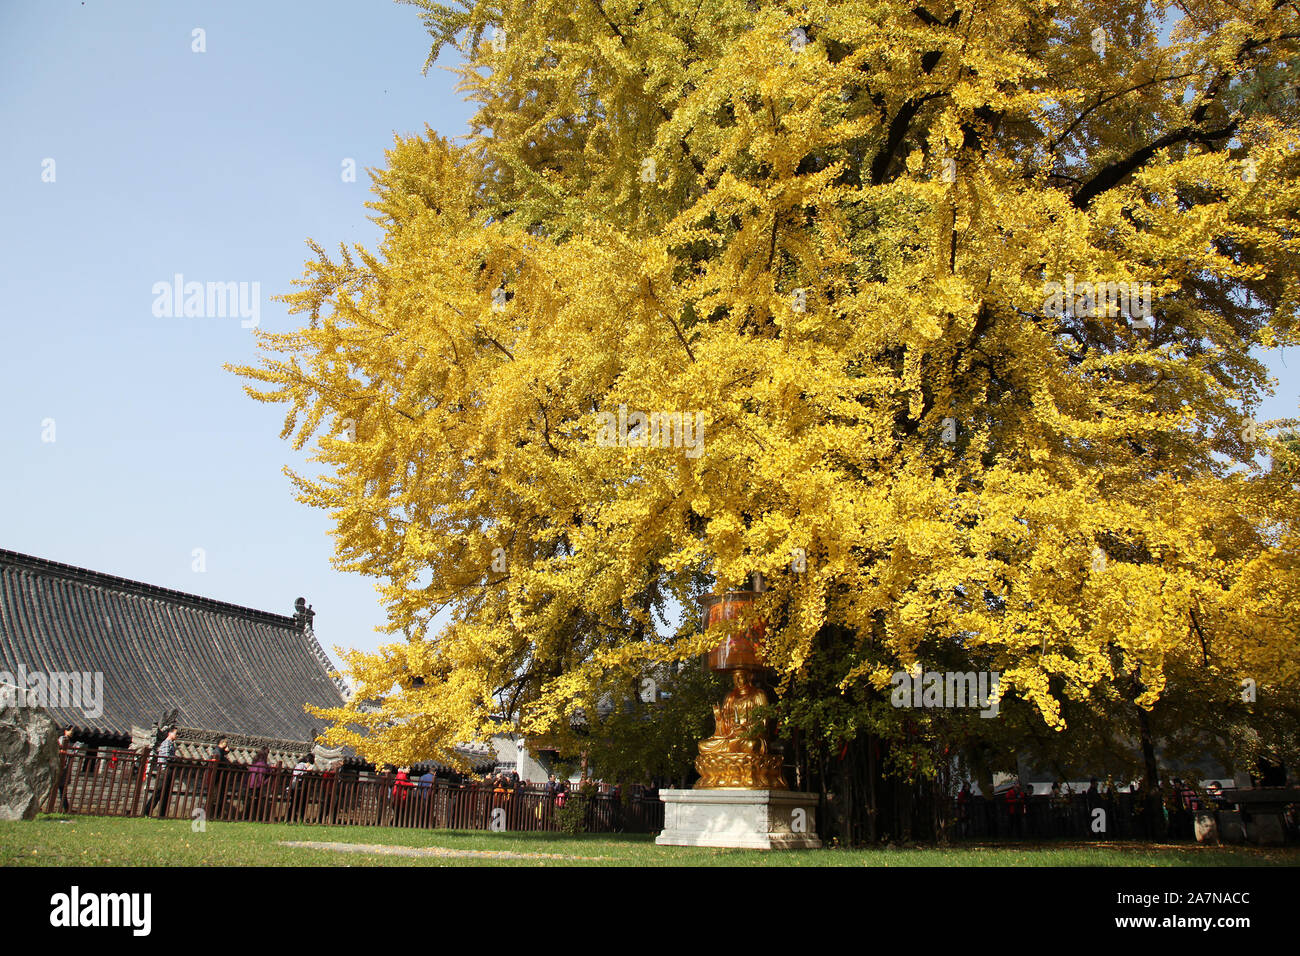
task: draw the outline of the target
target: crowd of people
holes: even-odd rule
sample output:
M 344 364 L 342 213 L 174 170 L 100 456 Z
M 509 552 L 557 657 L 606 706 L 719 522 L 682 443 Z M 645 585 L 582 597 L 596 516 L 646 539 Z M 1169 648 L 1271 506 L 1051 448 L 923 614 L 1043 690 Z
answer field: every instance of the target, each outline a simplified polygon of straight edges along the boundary
M 56 793 L 65 812 L 70 810 L 67 787 L 75 761 L 82 760 L 81 776 L 93 774 L 101 763 L 105 772 L 118 776 L 123 760 L 131 765 L 145 795 L 138 812 L 143 816 L 150 816 L 156 808 L 160 818 L 166 817 L 177 775 L 177 729 L 173 727 L 160 729 L 160 738 L 154 747 L 145 745 L 131 751 L 108 749 L 99 754 L 74 739 L 74 727 L 65 727 L 57 742 L 61 753 L 74 753 L 61 766 Z M 261 748 L 246 766 L 232 760 L 229 738 L 222 737 L 210 748 L 210 779 L 217 782 L 210 790 L 210 800 L 206 812 L 211 816 L 220 816 L 231 797 L 241 790 L 243 815 L 250 818 L 274 772 L 286 768 L 273 764 L 268 747 Z M 293 772 L 294 783 L 313 765 L 315 757 L 308 753 L 300 759 Z M 85 751 L 79 758 L 77 751 Z
M 1201 789 L 1178 777 L 1156 790 L 1146 790 L 1136 781 L 1126 788 L 1116 785 L 1111 777 L 1102 782 L 1093 777 L 1085 790 L 1076 791 L 1067 783 L 1055 782 L 1038 794 L 1033 784 L 1017 779 L 1008 788 L 989 797 L 974 793 L 969 783 L 964 784 L 956 797 L 956 827 L 958 836 L 1005 836 L 1017 838 L 1072 837 L 1152 839 L 1193 839 L 1196 814 L 1216 808 L 1223 788 L 1214 780 Z
M 478 778 L 435 768 L 432 764 L 399 767 L 388 763 L 375 771 L 351 763 L 329 769 L 319 769 L 313 753 L 302 754 L 290 767 L 289 761 L 274 761 L 268 747 L 261 747 L 246 764 L 235 760 L 227 737 L 212 744 L 205 767 L 192 761 L 178 761 L 176 728 L 162 728 L 156 747 L 143 746 L 134 751 L 104 750 L 98 754 L 74 740 L 74 729 L 68 726 L 57 740 L 61 752 L 68 755 L 58 777 L 57 794 L 65 812 L 70 811 L 67 787 L 76 760 L 85 760 L 79 775 L 83 779 L 102 767 L 120 779 L 135 779 L 144 799 L 129 812 L 166 818 L 181 766 L 189 773 L 183 788 L 199 788 L 206 796 L 205 811 L 209 819 L 261 819 L 283 799 L 283 819 L 301 819 L 310 801 L 328 804 L 338 782 L 374 784 L 382 798 L 378 801 L 380 818 L 402 811 L 410 798 L 426 796 L 434 787 L 490 794 L 489 808 L 508 805 L 515 794 L 542 794 L 548 808 L 562 808 L 572 791 L 621 799 L 623 788 L 590 778 L 574 785 L 551 774 L 544 783 L 529 783 L 516 772 L 501 772 Z M 634 787 L 631 798 L 658 798 L 645 788 Z M 120 766 L 122 760 L 129 761 L 134 773 Z M 348 799 L 354 799 L 355 787 L 347 790 Z

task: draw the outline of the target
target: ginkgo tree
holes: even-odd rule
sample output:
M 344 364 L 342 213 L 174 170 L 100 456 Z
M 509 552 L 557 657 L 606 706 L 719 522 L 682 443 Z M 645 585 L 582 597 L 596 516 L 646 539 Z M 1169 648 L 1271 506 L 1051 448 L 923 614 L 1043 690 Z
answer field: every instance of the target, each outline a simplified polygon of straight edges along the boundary
M 376 578 L 395 642 L 346 659 L 358 693 L 326 736 L 379 760 L 404 763 L 492 731 L 491 714 L 509 714 L 525 732 L 555 734 L 651 669 L 701 654 L 696 598 L 766 576 L 759 606 L 785 722 L 823 757 L 877 738 L 907 747 L 983 739 L 1010 753 L 1028 726 L 1040 741 L 1067 734 L 1070 713 L 1102 715 L 1147 752 L 1163 701 L 1207 727 L 1268 711 L 1273 747 L 1293 742 L 1298 659 L 1296 483 L 1256 463 L 1278 443 L 1252 416 L 1272 387 L 1261 354 L 1296 342 L 1300 146 L 1294 65 L 1300 57 L 1300 12 L 1289 2 L 816 2 L 545 0 L 452 6 L 416 0 L 439 53 L 459 53 L 461 88 L 477 108 L 462 144 L 433 133 L 399 138 L 373 177 L 380 247 L 315 251 L 291 303 L 308 325 L 286 334 L 259 333 L 267 358 L 242 373 L 254 398 L 289 405 L 284 436 L 314 447 L 321 474 L 293 476 L 302 501 L 331 512 L 338 567 Z M 1003 720 L 889 707 L 891 673 L 938 667 L 999 672 Z M 1260 690 L 1248 713 L 1229 705 L 1246 680 Z

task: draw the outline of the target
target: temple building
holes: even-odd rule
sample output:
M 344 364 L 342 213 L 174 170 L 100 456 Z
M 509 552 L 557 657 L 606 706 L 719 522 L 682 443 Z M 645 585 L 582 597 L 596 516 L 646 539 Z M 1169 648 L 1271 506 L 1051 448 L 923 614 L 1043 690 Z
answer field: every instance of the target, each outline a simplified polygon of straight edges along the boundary
M 303 753 L 314 752 L 318 769 L 343 763 L 364 768 L 370 765 L 347 750 L 331 750 L 314 744 L 325 723 L 309 714 L 303 706 L 339 707 L 351 693 L 316 638 L 312 626 L 314 611 L 299 597 L 291 615 L 258 610 L 6 550 L 0 548 L 0 700 L 45 708 L 62 728 L 73 726 L 75 741 L 88 748 L 137 748 L 155 743 L 159 726 L 176 725 L 179 755 L 207 758 L 218 738 L 228 738 L 235 762 L 248 763 L 259 748 L 267 747 L 272 764 L 292 765 Z M 512 734 L 486 741 L 464 743 L 456 748 L 474 773 L 530 769 Z M 453 768 L 430 759 L 415 767 L 451 775 Z
M 153 729 L 164 722 L 177 725 L 180 755 L 209 756 L 211 744 L 225 735 L 239 756 L 265 746 L 282 759 L 293 759 L 310 750 L 323 722 L 305 712 L 304 705 L 341 706 L 349 688 L 330 673 L 333 666 L 312 632 L 312 610 L 299 598 L 294 615 L 270 613 L 0 549 L 0 673 L 10 695 L 26 692 L 30 703 L 45 707 L 62 726 L 74 726 L 74 737 L 89 747 L 128 747 L 153 742 Z

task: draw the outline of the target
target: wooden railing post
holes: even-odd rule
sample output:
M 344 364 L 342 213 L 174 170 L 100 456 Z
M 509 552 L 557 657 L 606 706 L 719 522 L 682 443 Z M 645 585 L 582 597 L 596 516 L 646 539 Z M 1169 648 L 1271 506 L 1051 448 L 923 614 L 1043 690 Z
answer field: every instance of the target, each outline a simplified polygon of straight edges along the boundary
M 148 778 L 150 769 L 151 754 L 138 754 L 141 766 L 137 767 L 135 761 L 132 762 L 132 772 L 135 779 L 135 783 L 129 815 L 135 816 L 139 806 L 141 792 Z
M 216 766 L 215 758 L 210 758 L 210 765 L 206 773 L 206 785 L 204 794 L 203 811 L 205 821 L 207 820 L 212 806 L 212 794 L 214 785 L 219 771 Z

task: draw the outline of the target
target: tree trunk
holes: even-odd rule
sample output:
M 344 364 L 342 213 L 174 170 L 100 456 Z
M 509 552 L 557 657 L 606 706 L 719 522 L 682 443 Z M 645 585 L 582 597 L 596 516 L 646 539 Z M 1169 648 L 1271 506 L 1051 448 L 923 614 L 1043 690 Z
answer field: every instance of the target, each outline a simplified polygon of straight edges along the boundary
M 1139 706 L 1137 710 L 1137 716 L 1140 734 L 1141 748 L 1145 770 L 1145 778 L 1144 787 L 1148 793 L 1156 792 L 1158 785 L 1158 769 L 1148 715 L 1146 711 Z

